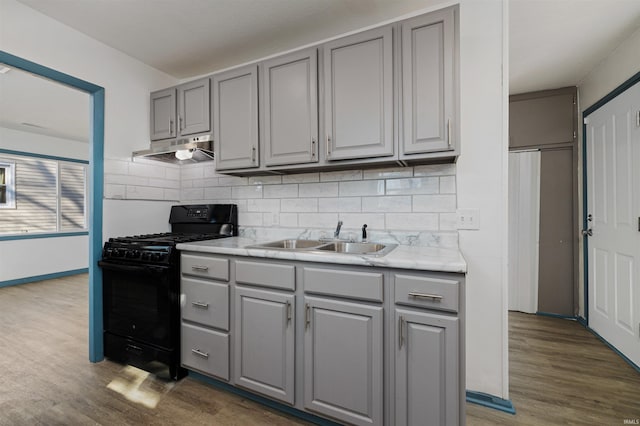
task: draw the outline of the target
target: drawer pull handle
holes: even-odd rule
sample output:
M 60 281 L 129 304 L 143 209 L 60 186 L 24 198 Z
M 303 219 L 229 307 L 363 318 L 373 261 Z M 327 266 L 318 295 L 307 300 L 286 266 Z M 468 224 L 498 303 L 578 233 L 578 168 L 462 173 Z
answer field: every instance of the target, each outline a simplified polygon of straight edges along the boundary
M 200 271 L 208 271 L 209 267 L 208 266 L 204 266 L 194 265 L 192 267 L 193 270 Z
M 204 358 L 208 360 L 209 354 L 201 351 L 197 349 L 192 349 L 192 353 L 194 353 L 194 354 Z
M 287 322 L 290 323 L 292 318 L 292 307 L 291 302 L 287 301 L 286 304 Z
M 139 354 L 140 354 L 144 351 L 143 350 L 142 348 L 131 344 L 127 344 L 125 350 L 129 352 L 133 352 Z
M 193 304 L 192 305 L 196 307 L 201 308 L 208 309 L 209 304 L 207 303 L 195 301 L 191 303 Z
M 305 304 L 305 330 L 309 327 L 310 323 L 310 306 L 307 302 L 307 304 Z
M 410 297 L 422 299 L 430 299 L 435 302 L 440 302 L 443 298 L 443 296 L 439 295 L 421 293 L 411 292 L 407 294 Z

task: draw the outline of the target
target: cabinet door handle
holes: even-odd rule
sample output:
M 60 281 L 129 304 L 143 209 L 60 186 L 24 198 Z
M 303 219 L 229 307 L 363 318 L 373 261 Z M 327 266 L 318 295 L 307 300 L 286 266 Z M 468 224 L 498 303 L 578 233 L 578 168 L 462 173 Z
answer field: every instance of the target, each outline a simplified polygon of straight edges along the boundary
M 193 301 L 195 302 L 192 302 L 192 305 L 199 308 L 208 309 L 209 304 L 207 303 L 197 301 Z
M 408 295 L 410 297 L 424 299 L 430 299 L 435 302 L 440 302 L 443 298 L 443 296 L 439 295 L 430 294 L 413 292 L 409 292 Z
M 451 119 L 448 119 L 447 122 L 447 139 L 448 147 L 451 147 L 452 145 L 452 134 Z
M 203 352 L 198 349 L 191 349 L 192 353 L 206 359 L 208 359 L 209 355 L 208 353 Z
M 316 139 L 314 136 L 312 139 L 311 154 L 312 158 L 315 158 L 316 154 Z
M 328 159 L 331 155 L 331 151 L 330 147 L 331 141 L 331 135 L 327 136 L 326 154 L 326 156 Z
M 305 305 L 305 331 L 310 325 L 310 306 L 307 302 Z
M 183 130 L 183 119 L 180 115 L 179 118 L 179 130 Z
M 256 148 L 254 145 L 252 148 L 252 163 L 255 163 L 256 161 Z
M 399 337 L 399 346 L 400 350 L 403 347 L 404 343 L 404 325 L 405 321 L 403 316 L 400 316 L 399 319 L 398 323 L 399 331 L 398 329 Z
M 287 321 L 289 323 L 291 322 L 292 316 L 292 307 L 291 302 L 287 301 L 286 303 Z
M 192 268 L 193 270 L 198 271 L 208 271 L 209 267 L 207 266 L 193 265 Z
M 173 132 L 173 126 L 174 124 L 173 119 L 170 119 L 170 134 L 173 134 L 174 130 Z

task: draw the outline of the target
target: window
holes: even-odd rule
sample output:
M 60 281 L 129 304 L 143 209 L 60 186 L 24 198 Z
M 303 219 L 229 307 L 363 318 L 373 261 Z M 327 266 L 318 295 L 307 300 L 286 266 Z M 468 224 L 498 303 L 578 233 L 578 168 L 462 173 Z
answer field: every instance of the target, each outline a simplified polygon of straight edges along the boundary
M 8 162 L 0 162 L 0 209 L 15 208 L 15 164 Z
M 25 155 L 11 155 L 5 154 L 0 159 L 0 229 L 0 234 L 48 233 L 85 231 L 87 227 L 87 164 L 83 162 L 69 161 Z

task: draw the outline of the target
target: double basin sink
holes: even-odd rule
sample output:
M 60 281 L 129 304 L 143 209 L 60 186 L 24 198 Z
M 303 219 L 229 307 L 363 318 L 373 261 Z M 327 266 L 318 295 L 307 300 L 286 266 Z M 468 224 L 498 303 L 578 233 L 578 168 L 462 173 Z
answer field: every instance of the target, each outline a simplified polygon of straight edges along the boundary
M 383 256 L 398 246 L 393 244 L 368 243 L 364 242 L 336 241 L 307 240 L 303 239 L 286 239 L 277 241 L 249 246 L 246 248 L 254 248 L 274 250 L 282 250 L 298 252 L 333 253 L 362 255 Z

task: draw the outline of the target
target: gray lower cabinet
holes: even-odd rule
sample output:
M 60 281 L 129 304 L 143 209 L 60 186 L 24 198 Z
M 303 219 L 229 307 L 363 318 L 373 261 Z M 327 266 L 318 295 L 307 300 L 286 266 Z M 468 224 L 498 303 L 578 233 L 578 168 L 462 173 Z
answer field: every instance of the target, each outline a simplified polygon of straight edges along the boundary
M 459 425 L 459 388 L 458 367 L 459 363 L 458 342 L 458 318 L 440 314 L 406 309 L 395 309 L 395 319 L 398 329 L 398 340 L 395 345 L 395 426 L 409 425 L 418 426 L 427 424 L 436 426 Z
M 235 384 L 289 404 L 294 404 L 295 376 L 295 323 L 293 315 L 295 311 L 295 299 L 293 294 L 237 286 L 235 292 L 235 359 L 234 376 Z
M 181 362 L 184 367 L 198 371 L 223 380 L 229 380 L 229 334 L 183 322 L 181 326 Z
M 256 65 L 250 65 L 212 76 L 213 92 L 213 117 L 214 149 L 216 153 L 216 166 L 217 170 L 251 168 L 259 166 L 258 103 L 258 70 Z
M 384 400 L 383 387 L 383 308 L 379 306 L 371 306 L 359 303 L 312 297 L 305 297 L 304 379 L 304 404 L 306 409 L 355 425 L 382 425 Z

